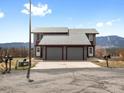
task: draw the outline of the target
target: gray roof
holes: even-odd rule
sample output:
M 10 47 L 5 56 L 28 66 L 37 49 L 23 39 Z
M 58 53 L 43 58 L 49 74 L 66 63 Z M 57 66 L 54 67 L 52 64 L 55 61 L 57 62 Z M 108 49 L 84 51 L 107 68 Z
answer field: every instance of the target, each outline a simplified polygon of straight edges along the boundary
M 91 44 L 88 39 L 86 35 L 84 34 L 79 34 L 75 35 L 69 35 L 71 36 L 65 35 L 50 35 L 52 36 L 48 35 L 45 35 L 41 41 L 40 41 L 39 45 L 91 45 Z
M 97 29 L 81 29 L 77 28 L 79 29 L 69 29 L 69 33 L 72 34 L 70 33 L 75 34 L 80 34 L 84 33 L 91 34 L 97 34 L 99 33 L 95 30 Z
M 87 29 L 77 28 L 71 29 L 73 28 L 69 29 L 66 27 L 38 27 L 40 28 L 36 28 L 32 30 L 32 33 L 68 33 L 69 30 L 69 33 L 73 33 L 76 34 L 81 33 L 79 34 L 83 33 L 96 34 L 97 34 L 99 33 L 95 30 L 97 29 Z
M 68 28 L 66 27 L 38 27 L 40 28 L 36 28 L 32 30 L 32 33 L 68 33 Z

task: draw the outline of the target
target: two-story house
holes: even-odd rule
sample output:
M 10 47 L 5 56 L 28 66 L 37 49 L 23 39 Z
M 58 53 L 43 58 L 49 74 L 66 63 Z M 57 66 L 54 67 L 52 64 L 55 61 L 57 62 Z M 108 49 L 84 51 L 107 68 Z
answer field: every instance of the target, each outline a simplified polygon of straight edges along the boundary
M 31 31 L 34 35 L 34 40 L 35 52 L 35 56 L 38 57 L 42 58 L 44 60 L 85 60 L 89 57 L 91 57 L 95 56 L 95 52 L 96 38 L 96 34 L 98 34 L 99 33 L 95 30 L 97 29 L 69 29 L 66 27 L 43 27 L 41 28 L 37 28 Z

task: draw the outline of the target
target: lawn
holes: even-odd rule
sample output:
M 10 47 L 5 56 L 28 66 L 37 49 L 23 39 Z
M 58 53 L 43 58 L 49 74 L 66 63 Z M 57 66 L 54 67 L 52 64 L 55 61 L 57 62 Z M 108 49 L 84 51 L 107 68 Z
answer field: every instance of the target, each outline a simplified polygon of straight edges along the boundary
M 24 70 L 28 68 L 28 66 L 20 67 L 17 66 L 19 60 L 23 60 L 25 58 L 14 58 L 11 63 L 11 67 L 12 69 L 20 70 Z M 0 62 L 0 71 L 3 71 L 5 67 L 5 65 L 3 61 L 1 64 Z M 38 62 L 32 61 L 32 67 L 34 67 L 37 63 Z M 26 59 L 28 60 L 27 57 Z M 16 69 L 16 68 L 17 68 L 18 69 Z
M 108 61 L 109 67 L 116 68 L 123 68 L 124 66 L 124 61 Z M 107 67 L 106 61 L 100 62 L 98 61 L 94 62 L 96 61 L 92 62 L 102 67 Z

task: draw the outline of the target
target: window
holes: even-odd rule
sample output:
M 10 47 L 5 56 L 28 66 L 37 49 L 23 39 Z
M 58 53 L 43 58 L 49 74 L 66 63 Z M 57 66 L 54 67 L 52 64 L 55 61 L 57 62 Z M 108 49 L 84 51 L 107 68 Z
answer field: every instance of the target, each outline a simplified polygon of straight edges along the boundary
M 37 40 L 41 39 L 40 38 L 40 34 L 37 34 Z
M 41 40 L 43 37 L 43 35 L 41 34 L 37 34 L 37 40 Z
M 89 35 L 89 41 L 93 41 L 93 35 Z
M 44 38 L 43 37 L 42 33 L 40 36 L 41 36 L 40 39 Z

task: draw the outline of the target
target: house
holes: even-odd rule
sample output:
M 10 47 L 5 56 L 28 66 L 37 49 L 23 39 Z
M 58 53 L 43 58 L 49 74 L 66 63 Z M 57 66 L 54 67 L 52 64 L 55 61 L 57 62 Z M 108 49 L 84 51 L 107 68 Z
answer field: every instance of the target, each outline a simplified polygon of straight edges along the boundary
M 95 56 L 95 52 L 96 38 L 96 34 L 98 34 L 98 32 L 94 29 L 69 29 L 66 27 L 44 27 L 40 28 L 37 28 L 32 30 L 32 32 L 34 36 L 35 54 L 36 57 L 39 57 L 43 59 L 44 60 L 87 60 L 88 57 L 92 57 Z

